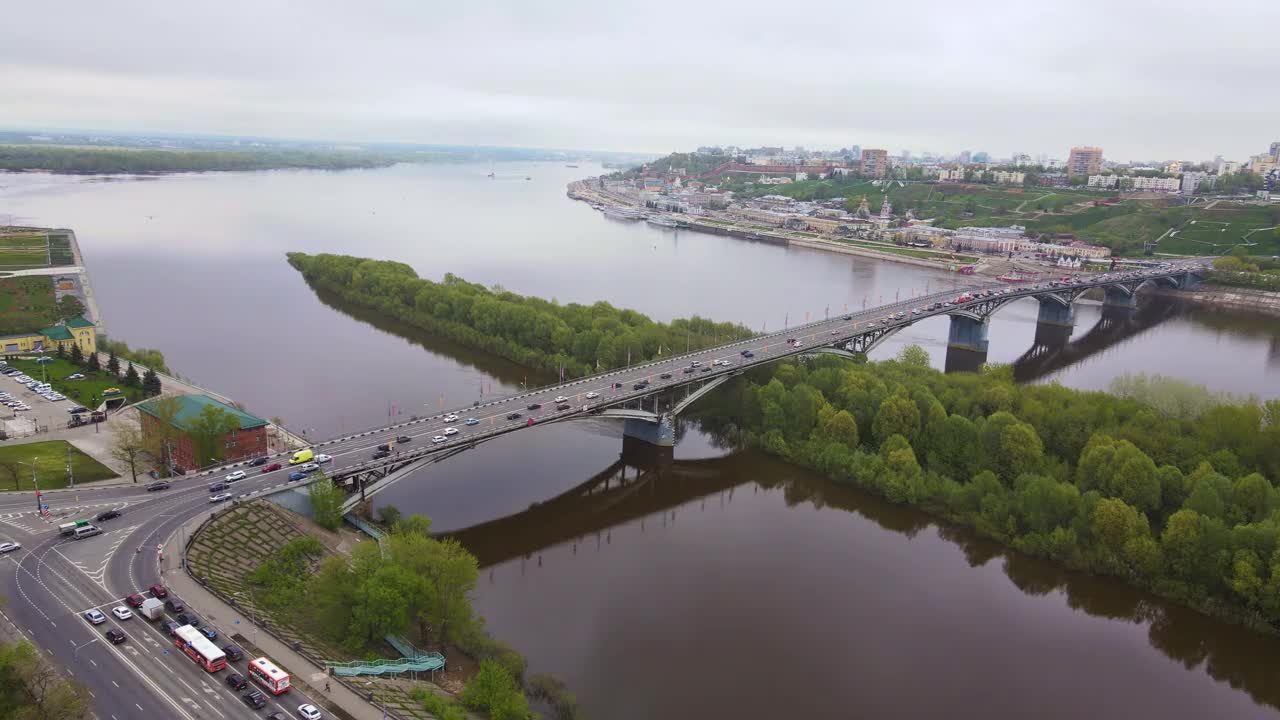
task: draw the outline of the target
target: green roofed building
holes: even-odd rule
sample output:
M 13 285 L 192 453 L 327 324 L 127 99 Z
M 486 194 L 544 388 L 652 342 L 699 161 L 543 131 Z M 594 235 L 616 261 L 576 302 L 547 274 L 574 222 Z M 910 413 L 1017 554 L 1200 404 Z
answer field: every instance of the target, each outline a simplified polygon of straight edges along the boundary
M 217 461 L 234 461 L 267 454 L 267 421 L 252 415 L 238 408 L 202 394 L 169 396 L 150 400 L 137 405 L 144 439 L 153 439 L 161 436 L 161 424 L 167 421 L 177 432 L 171 450 L 173 464 L 186 470 L 192 470 Z M 197 446 L 202 445 L 192 437 L 191 431 L 200 421 L 207 408 L 218 408 L 230 419 L 232 427 L 205 444 L 204 453 L 213 457 L 198 457 Z M 164 403 L 173 403 L 172 417 L 165 419 Z

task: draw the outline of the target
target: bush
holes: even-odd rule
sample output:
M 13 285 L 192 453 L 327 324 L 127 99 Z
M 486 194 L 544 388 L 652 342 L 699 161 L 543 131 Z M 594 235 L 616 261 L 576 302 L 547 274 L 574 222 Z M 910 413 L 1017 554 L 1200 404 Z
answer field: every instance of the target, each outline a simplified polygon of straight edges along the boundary
M 530 711 L 527 700 L 512 676 L 501 664 L 492 660 L 483 660 L 475 676 L 468 682 L 461 695 L 462 702 L 469 709 L 488 713 L 492 720 L 524 720 L 530 717 Z

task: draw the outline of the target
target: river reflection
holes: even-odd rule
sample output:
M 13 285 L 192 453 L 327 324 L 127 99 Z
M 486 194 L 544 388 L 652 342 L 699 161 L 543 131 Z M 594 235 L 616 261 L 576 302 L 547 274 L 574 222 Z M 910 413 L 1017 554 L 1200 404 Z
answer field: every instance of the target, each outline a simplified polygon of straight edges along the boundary
M 892 505 L 751 451 L 715 458 L 652 463 L 642 456 L 621 458 L 565 492 L 524 511 L 453 532 L 484 564 L 477 602 L 494 632 L 527 653 L 535 669 L 565 674 L 592 717 L 1085 717 L 1272 717 L 1280 704 L 1280 686 L 1272 680 L 1280 651 L 1275 639 L 1222 623 L 1107 579 L 1073 573 L 1016 553 L 917 511 Z

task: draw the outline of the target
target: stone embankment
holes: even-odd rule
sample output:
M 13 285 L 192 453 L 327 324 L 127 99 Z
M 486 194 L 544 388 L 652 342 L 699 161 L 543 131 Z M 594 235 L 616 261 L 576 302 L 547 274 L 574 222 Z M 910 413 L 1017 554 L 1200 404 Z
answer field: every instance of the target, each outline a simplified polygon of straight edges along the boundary
M 1198 305 L 1264 314 L 1280 317 L 1280 292 L 1212 285 L 1204 285 L 1194 290 L 1160 291 L 1178 299 Z

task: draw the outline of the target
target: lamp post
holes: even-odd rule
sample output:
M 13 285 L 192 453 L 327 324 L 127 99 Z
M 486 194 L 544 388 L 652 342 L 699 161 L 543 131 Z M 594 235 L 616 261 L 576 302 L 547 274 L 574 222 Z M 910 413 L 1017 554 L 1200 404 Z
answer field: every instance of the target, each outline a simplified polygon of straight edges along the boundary
M 250 621 L 253 626 L 254 634 L 254 644 L 257 645 L 258 624 L 254 617 L 252 612 L 253 608 L 253 600 L 252 595 L 248 598 L 249 602 L 247 609 Z M 245 599 L 244 591 L 233 591 L 233 595 Z
M 94 638 L 82 644 L 75 647 L 73 651 L 73 660 L 78 660 L 78 651 L 83 648 L 93 643 L 98 642 L 99 638 L 95 636 Z
M 37 513 L 41 513 L 42 507 L 39 486 L 38 488 L 37 469 L 38 457 L 33 458 L 31 463 L 29 463 L 18 461 L 19 464 L 24 465 L 29 465 L 32 469 L 32 478 L 36 497 Z

